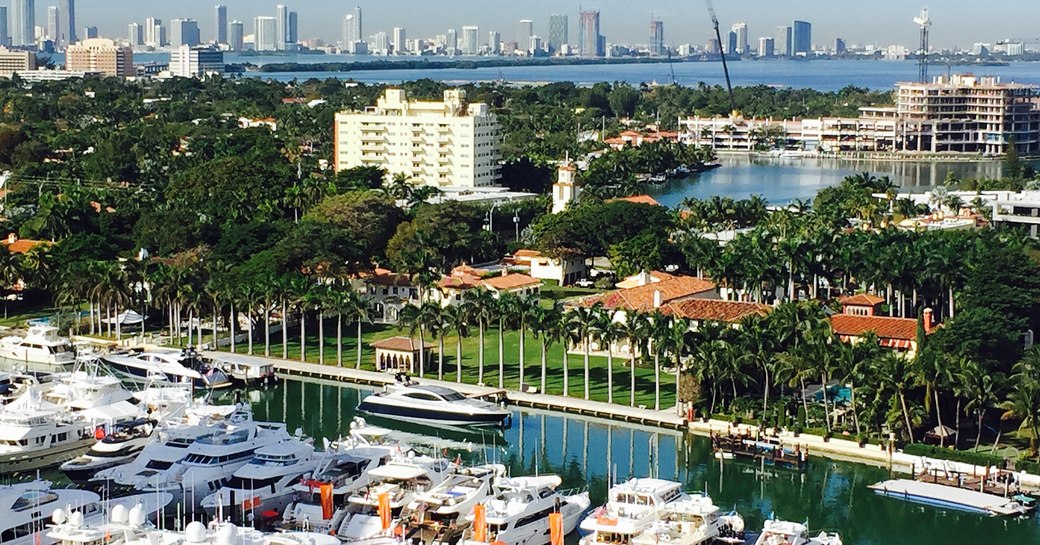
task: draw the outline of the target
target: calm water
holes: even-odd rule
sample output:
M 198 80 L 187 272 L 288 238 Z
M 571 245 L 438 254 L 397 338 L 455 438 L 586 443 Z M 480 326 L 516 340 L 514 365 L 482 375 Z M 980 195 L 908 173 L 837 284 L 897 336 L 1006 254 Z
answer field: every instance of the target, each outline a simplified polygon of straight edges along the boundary
M 419 431 L 438 433 L 441 437 L 426 441 L 431 451 L 446 449 L 452 457 L 459 451 L 472 462 L 499 461 L 506 463 L 513 474 L 560 473 L 567 487 L 589 487 L 595 504 L 603 501 L 612 470 L 618 479 L 655 474 L 661 478 L 685 482 L 689 490 L 707 490 L 717 504 L 727 510 L 734 507 L 747 519 L 749 529 L 760 528 L 763 520 L 775 511 L 777 517 L 809 522 L 811 529 L 839 529 L 848 545 L 918 545 L 934 543 L 1040 543 L 1040 523 L 1035 519 L 1005 520 L 922 507 L 875 496 L 865 486 L 888 476 L 884 469 L 817 458 L 805 473 L 767 470 L 761 474 L 753 466 L 731 461 L 722 466 L 711 457 L 707 439 L 614 424 L 604 421 L 533 412 L 515 411 L 513 426 L 501 434 L 448 432 L 381 421 L 377 424 L 401 430 L 394 434 L 416 445 Z M 360 398 L 366 391 L 338 385 L 288 381 L 278 386 L 248 393 L 257 417 L 288 422 L 290 430 L 298 428 L 313 436 L 337 436 L 347 428 Z

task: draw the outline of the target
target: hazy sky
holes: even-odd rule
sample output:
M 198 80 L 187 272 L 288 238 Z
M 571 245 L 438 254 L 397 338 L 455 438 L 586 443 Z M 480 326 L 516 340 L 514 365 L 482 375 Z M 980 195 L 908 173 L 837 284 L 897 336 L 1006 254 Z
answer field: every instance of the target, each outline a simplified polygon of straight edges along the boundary
M 582 2 L 571 0 L 286 0 L 290 9 L 299 12 L 300 38 L 320 37 L 335 41 L 341 37 L 341 20 L 356 5 L 362 6 L 365 36 L 397 26 L 406 27 L 409 38 L 444 33 L 447 29 L 476 24 L 481 28 L 482 41 L 490 29 L 500 31 L 503 41 L 516 39 L 519 19 L 533 19 L 537 35 L 548 35 L 548 13 L 567 13 L 570 17 L 571 42 L 576 42 L 579 5 L 601 10 L 601 30 L 610 42 L 646 43 L 651 12 L 664 21 L 667 43 L 704 43 L 712 29 L 702 0 L 599 0 Z M 738 21 L 748 22 L 750 41 L 756 41 L 758 36 L 775 34 L 775 27 L 797 18 L 814 23 L 814 43 L 829 44 L 839 35 L 850 44 L 874 43 L 883 46 L 895 43 L 914 45 L 918 38 L 912 19 L 923 5 L 903 0 L 715 0 L 723 29 Z M 968 46 L 976 42 L 991 42 L 1006 38 L 1040 38 L 1040 0 L 943 0 L 931 4 L 933 47 Z M 125 37 L 127 24 L 153 15 L 166 20 L 177 17 L 198 19 L 204 40 L 214 38 L 214 0 L 77 0 L 77 26 L 96 25 L 104 36 Z M 274 15 L 276 0 L 225 0 L 230 18 L 244 21 L 246 34 L 252 33 L 252 17 L 259 15 Z M 46 26 L 46 5 L 57 5 L 57 0 L 37 0 L 37 25 Z

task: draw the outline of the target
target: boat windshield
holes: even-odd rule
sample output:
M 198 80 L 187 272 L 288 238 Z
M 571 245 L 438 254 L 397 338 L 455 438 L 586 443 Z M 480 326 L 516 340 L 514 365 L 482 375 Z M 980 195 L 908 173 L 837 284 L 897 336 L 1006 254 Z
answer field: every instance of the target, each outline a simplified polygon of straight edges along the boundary
M 24 511 L 28 509 L 37 507 L 41 505 L 53 502 L 58 499 L 58 495 L 51 491 L 37 490 L 32 490 L 24 492 L 12 505 L 12 510 L 17 511 Z
M 297 461 L 296 455 L 256 455 L 250 462 L 250 464 L 268 467 L 277 467 L 294 465 Z
M 245 442 L 249 437 L 249 429 L 242 429 L 222 434 L 216 434 L 197 438 L 195 442 L 208 445 L 227 445 Z
M 467 399 L 465 396 L 457 392 L 445 394 L 444 393 L 443 398 L 447 401 L 458 401 Z

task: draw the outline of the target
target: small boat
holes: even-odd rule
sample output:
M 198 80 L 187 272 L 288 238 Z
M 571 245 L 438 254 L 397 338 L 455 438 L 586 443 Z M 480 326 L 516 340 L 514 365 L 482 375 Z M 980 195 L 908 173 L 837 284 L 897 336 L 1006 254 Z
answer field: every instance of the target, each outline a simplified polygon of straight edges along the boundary
M 57 328 L 46 325 L 32 325 L 25 336 L 10 336 L 0 339 L 0 358 L 28 364 L 36 364 L 56 368 L 64 368 L 76 363 L 76 354 L 73 346 L 69 339 L 61 336 Z
M 569 493 L 557 491 L 562 481 L 559 476 L 552 475 L 530 477 L 502 478 L 495 480 L 492 498 L 486 502 L 485 522 L 488 528 L 490 540 L 508 545 L 548 545 L 550 541 L 548 514 L 557 512 L 562 514 L 563 535 L 567 535 L 574 531 L 591 502 L 587 492 L 575 492 Z M 471 531 L 467 531 L 459 545 L 479 545 L 484 542 L 474 540 Z M 471 524 L 476 516 L 471 514 L 466 517 Z
M 152 434 L 157 424 L 155 420 L 141 418 L 132 421 L 115 424 L 108 432 L 102 425 L 95 429 L 94 437 L 97 441 L 85 454 L 61 464 L 58 468 L 73 482 L 83 484 L 99 471 L 127 463 L 137 456 L 153 439 Z
M 159 349 L 142 352 L 119 353 L 103 356 L 103 361 L 114 370 L 132 378 L 150 380 L 163 377 L 170 382 L 181 382 L 190 381 L 198 388 L 220 389 L 232 386 L 232 382 L 222 370 L 206 365 L 195 351 L 189 348 L 182 350 L 163 350 Z
M 212 517 L 236 520 L 248 520 L 250 513 L 255 517 L 270 512 L 282 513 L 290 503 L 294 492 L 291 486 L 299 481 L 304 474 L 309 474 L 315 469 L 317 462 L 312 441 L 295 437 L 290 440 L 257 449 L 253 458 L 246 464 L 234 472 L 230 479 L 218 491 L 204 497 L 200 506 Z
M 805 524 L 771 519 L 765 521 L 764 527 L 754 545 L 843 545 L 840 537 L 835 533 L 822 532 L 815 537 L 809 537 L 809 530 Z
M 893 479 L 867 486 L 877 494 L 906 501 L 933 506 L 996 516 L 1021 516 L 1029 513 L 1036 507 L 1035 503 L 1025 504 L 1015 499 L 941 484 L 904 479 Z
M 508 427 L 511 421 L 511 412 L 492 403 L 467 397 L 455 390 L 442 386 L 420 384 L 412 381 L 386 385 L 383 391 L 370 395 L 362 400 L 358 409 L 363 412 L 400 420 L 451 425 L 490 426 Z
M 234 382 L 245 385 L 266 384 L 277 382 L 277 377 L 273 364 L 253 357 L 230 353 L 208 352 L 204 355 L 212 361 L 211 365 L 221 370 Z

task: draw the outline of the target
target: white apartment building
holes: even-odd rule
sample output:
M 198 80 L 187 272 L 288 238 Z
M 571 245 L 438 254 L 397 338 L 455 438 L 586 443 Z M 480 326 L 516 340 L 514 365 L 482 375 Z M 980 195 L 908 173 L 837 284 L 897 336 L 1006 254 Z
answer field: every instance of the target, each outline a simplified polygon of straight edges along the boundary
M 854 118 L 830 117 L 826 118 L 800 119 L 744 118 L 740 116 L 720 117 L 692 117 L 679 120 L 680 127 L 684 129 L 680 135 L 681 141 L 688 144 L 722 150 L 751 152 L 772 149 L 795 148 L 808 151 L 839 152 L 847 151 L 870 152 L 892 151 L 900 131 L 894 108 L 863 108 L 860 117 Z
M 497 118 L 486 104 L 466 104 L 464 90 L 445 90 L 443 102 L 409 101 L 404 90 L 388 89 L 375 106 L 360 112 L 339 112 L 335 118 L 335 167 L 337 171 L 360 166 L 374 166 L 384 168 L 390 176 L 403 174 L 418 183 L 444 187 L 481 187 L 494 185 L 500 177 L 500 155 L 501 129 Z
M 190 78 L 223 75 L 225 71 L 225 66 L 223 52 L 218 50 L 206 47 L 194 47 L 183 45 L 171 51 L 169 68 L 171 76 Z

